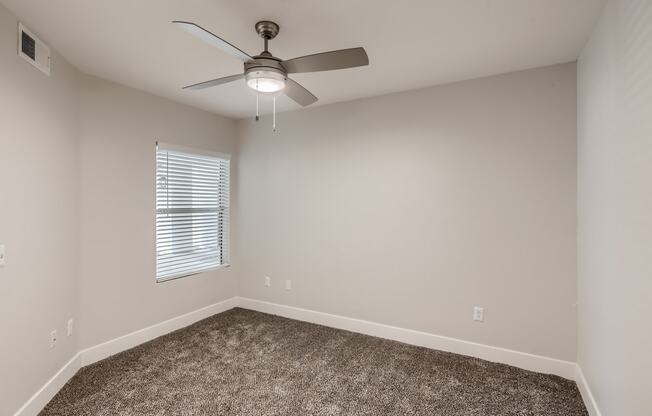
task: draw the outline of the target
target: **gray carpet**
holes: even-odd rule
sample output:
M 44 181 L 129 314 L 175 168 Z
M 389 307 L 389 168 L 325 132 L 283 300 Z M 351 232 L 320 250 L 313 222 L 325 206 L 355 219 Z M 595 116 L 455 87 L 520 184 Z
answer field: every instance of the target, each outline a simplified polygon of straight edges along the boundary
M 78 372 L 42 411 L 40 416 L 165 415 L 402 415 L 481 416 L 496 415 L 587 416 L 575 383 L 559 377 L 539 374 L 464 356 L 416 347 L 400 343 L 287 319 L 237 308 L 215 316 L 84 368 Z

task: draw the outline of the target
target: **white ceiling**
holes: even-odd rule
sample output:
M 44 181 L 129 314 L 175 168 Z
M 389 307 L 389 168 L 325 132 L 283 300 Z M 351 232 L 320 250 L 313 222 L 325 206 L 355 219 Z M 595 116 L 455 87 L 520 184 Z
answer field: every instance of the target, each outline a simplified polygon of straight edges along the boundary
M 576 60 L 602 7 L 603 0 L 220 0 L 0 0 L 42 38 L 82 71 L 183 103 L 235 118 L 251 117 L 255 112 L 255 98 L 242 81 L 202 91 L 182 91 L 181 86 L 242 72 L 242 63 L 199 41 L 170 23 L 174 19 L 193 21 L 252 54 L 262 51 L 262 41 L 253 30 L 254 22 L 264 19 L 276 21 L 281 27 L 280 35 L 271 42 L 270 51 L 283 59 L 335 49 L 364 46 L 370 58 L 370 66 L 331 72 L 299 74 L 292 77 L 319 97 L 318 105 L 463 80 Z M 300 108 L 285 96 L 278 101 L 280 111 Z

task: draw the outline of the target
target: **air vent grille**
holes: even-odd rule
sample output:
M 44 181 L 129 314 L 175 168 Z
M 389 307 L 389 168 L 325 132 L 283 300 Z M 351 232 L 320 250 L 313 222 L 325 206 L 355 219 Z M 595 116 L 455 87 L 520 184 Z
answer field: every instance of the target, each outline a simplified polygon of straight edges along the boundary
M 27 28 L 19 22 L 18 29 L 18 55 L 45 74 L 50 76 L 50 48 L 45 44 Z
M 33 60 L 36 60 L 36 44 L 34 39 L 28 34 L 23 31 L 21 34 L 21 48 L 22 52 Z

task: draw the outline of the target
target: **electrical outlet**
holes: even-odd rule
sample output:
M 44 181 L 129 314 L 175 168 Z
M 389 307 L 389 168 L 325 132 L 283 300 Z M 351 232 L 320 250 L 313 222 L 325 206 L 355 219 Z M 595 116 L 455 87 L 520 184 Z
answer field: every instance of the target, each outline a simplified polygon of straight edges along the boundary
M 265 276 L 265 279 L 264 284 L 266 287 L 270 287 L 271 285 L 271 278 L 269 276 Z
M 73 332 L 73 320 L 72 318 L 68 320 L 67 325 L 67 336 L 71 336 Z
M 483 322 L 484 320 L 484 308 L 475 306 L 473 312 L 473 319 L 474 321 Z
M 6 258 L 5 245 L 0 245 L 0 267 L 4 266 L 6 261 Z
M 56 330 L 52 330 L 50 334 L 50 348 L 54 348 L 56 346 L 57 340 L 57 330 L 55 329 Z
M 288 291 L 292 290 L 292 285 L 291 280 L 286 280 L 285 283 L 285 289 Z

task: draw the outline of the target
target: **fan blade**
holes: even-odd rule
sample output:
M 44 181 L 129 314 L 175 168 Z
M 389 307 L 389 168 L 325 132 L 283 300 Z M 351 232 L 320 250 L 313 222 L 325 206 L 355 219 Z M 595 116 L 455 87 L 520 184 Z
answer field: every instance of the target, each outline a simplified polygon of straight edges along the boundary
M 232 56 L 245 62 L 251 61 L 253 59 L 250 55 L 223 39 L 222 39 L 209 31 L 191 22 L 179 21 L 171 21 L 185 31 L 205 42 L 231 55 Z
M 368 65 L 369 61 L 366 51 L 362 47 L 358 47 L 309 55 L 292 59 L 282 62 L 282 65 L 287 69 L 288 73 L 299 73 L 323 71 L 342 69 Z
M 239 75 L 234 75 L 220 78 L 212 80 L 199 83 L 184 87 L 183 89 L 195 90 L 199 90 L 212 87 L 223 84 L 238 80 L 243 78 L 245 76 L 242 74 L 237 74 Z
M 285 87 L 283 91 L 290 98 L 299 104 L 303 106 L 307 106 L 317 101 L 318 98 L 294 80 L 287 78 Z

